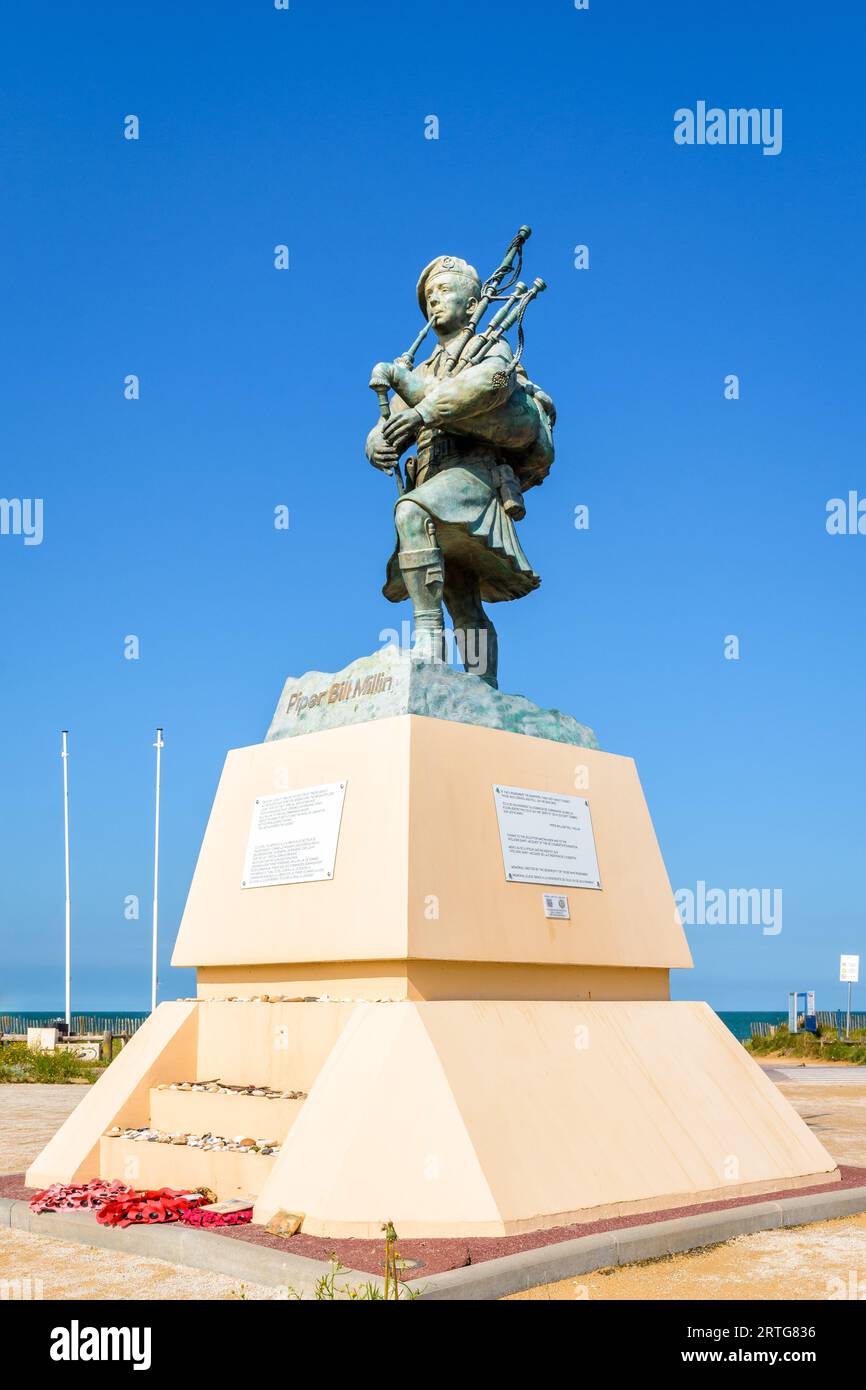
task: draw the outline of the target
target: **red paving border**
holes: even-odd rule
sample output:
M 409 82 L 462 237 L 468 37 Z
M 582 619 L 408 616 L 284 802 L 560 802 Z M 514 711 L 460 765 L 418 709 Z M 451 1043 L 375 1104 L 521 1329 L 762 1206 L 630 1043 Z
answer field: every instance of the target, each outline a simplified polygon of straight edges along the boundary
M 646 1225 L 655 1222 L 768 1202 L 866 1186 L 866 1168 L 839 1165 L 841 1182 L 767 1193 L 592 1222 L 578 1223 L 520 1235 L 491 1237 L 408 1239 L 399 1241 L 399 1253 L 412 1264 L 405 1274 L 410 1279 L 486 1262 L 492 1259 L 563 1242 L 584 1236 Z M 263 1227 L 250 1225 L 207 1232 L 221 1238 L 238 1240 L 318 1261 L 327 1261 L 333 1251 L 344 1267 L 367 1273 L 382 1274 L 384 1262 L 384 1244 L 382 1240 L 317 1237 L 300 1233 L 290 1238 L 271 1236 Z M 22 1174 L 0 1176 L 0 1197 L 28 1200 L 33 1190 L 25 1187 Z

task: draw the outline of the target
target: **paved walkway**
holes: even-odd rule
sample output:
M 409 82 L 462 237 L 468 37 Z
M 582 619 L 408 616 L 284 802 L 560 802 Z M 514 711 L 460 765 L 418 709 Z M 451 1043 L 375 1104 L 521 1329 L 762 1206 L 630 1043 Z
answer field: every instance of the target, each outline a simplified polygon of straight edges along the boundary
M 858 1066 L 809 1066 L 785 1065 L 776 1063 L 763 1065 L 762 1068 L 767 1076 L 775 1082 L 814 1086 L 849 1086 L 862 1089 L 866 1084 L 866 1067 Z

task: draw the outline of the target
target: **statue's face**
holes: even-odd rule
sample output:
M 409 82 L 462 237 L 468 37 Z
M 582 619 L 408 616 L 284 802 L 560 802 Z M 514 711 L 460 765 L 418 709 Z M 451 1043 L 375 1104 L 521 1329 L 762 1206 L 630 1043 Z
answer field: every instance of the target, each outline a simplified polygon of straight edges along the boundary
M 477 301 L 462 277 L 445 272 L 441 272 L 429 278 L 426 288 L 426 300 L 428 317 L 432 322 L 435 331 L 440 334 L 455 332 L 464 327 Z

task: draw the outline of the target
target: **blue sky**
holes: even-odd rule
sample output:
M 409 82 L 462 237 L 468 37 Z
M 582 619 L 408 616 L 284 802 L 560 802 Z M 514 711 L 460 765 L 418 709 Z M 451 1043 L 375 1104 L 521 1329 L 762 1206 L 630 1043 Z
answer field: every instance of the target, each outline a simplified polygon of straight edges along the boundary
M 544 579 L 538 594 L 494 609 L 502 647 L 501 685 L 595 726 L 604 748 L 635 756 L 673 885 L 783 889 L 783 931 L 701 925 L 688 929 L 697 969 L 674 976 L 674 993 L 725 1008 L 783 1008 L 787 989 L 815 987 L 820 1008 L 841 1002 L 838 954 L 866 950 L 862 880 L 864 828 L 863 605 L 866 536 L 827 536 L 826 501 L 855 489 L 865 496 L 862 56 L 866 23 L 857 5 L 733 1 L 717 8 L 595 0 L 581 13 L 567 0 L 371 5 L 292 0 L 289 12 L 247 2 L 18 7 L 7 23 L 2 65 L 3 497 L 44 498 L 44 543 L 1 535 L 0 1008 L 55 1008 L 63 999 L 63 887 L 60 728 L 70 728 L 75 932 L 73 1008 L 146 1008 L 149 990 L 153 733 L 164 724 L 161 996 L 188 992 L 190 975 L 168 969 L 171 948 L 226 748 L 261 741 L 286 674 L 337 668 L 375 646 L 397 611 L 378 592 L 391 539 L 392 484 L 365 464 L 362 440 L 376 416 L 368 369 L 407 346 L 418 326 L 414 279 L 431 256 L 451 251 L 489 271 L 521 221 L 533 225 L 525 269 L 551 286 L 528 316 L 527 367 L 558 403 L 557 462 L 544 488 L 531 492 L 521 541 Z M 674 111 L 697 104 L 783 109 L 783 151 L 674 144 Z M 275 244 L 290 246 L 291 269 L 273 269 Z M 590 246 L 590 270 L 573 269 L 574 245 Z M 290 530 L 273 530 L 273 507 L 290 507 Z M 126 374 L 140 375 L 141 399 L 124 400 Z M 123 139 L 125 115 L 140 116 L 140 140 Z M 140 921 L 123 918 L 126 895 L 140 895 Z M 575 505 L 590 506 L 590 530 L 573 528 Z M 726 374 L 740 376 L 740 400 L 724 400 Z M 125 635 L 140 637 L 140 660 L 124 660 Z M 740 637 L 740 660 L 723 659 L 726 635 Z M 439 116 L 440 139 L 423 138 L 427 115 Z

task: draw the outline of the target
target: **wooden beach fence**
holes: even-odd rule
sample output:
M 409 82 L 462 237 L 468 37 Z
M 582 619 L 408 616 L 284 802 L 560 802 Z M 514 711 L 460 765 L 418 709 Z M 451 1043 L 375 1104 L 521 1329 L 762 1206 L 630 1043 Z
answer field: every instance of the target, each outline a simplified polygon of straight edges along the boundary
M 753 1021 L 750 1025 L 751 1036 L 762 1038 L 775 1036 L 779 1025 L 763 1021 Z M 825 1010 L 817 1012 L 816 1017 L 820 1028 L 836 1029 L 838 1021 L 837 1010 Z M 866 1013 L 851 1013 L 851 1033 L 866 1030 Z M 841 1014 L 843 1030 L 845 1025 L 846 1014 L 842 1009 Z
M 70 1036 L 99 1040 L 101 1052 L 108 1061 L 114 1053 L 114 1040 L 119 1040 L 122 1047 L 145 1021 L 147 1016 L 108 1016 L 96 1014 L 72 1015 Z M 50 1027 L 55 1020 L 41 1016 L 14 1013 L 10 1014 L 0 1014 L 0 1038 L 26 1039 L 28 1027 Z
M 820 1027 L 836 1029 L 837 1025 L 837 1010 L 824 1010 L 817 1013 L 817 1020 Z M 866 1013 L 851 1011 L 851 1032 L 866 1030 Z M 843 1007 L 841 1011 L 842 1025 L 844 1029 L 846 1018 L 846 1011 Z
M 763 1021 L 754 1021 L 750 1023 L 751 1037 L 771 1037 L 776 1033 L 778 1025 Z

